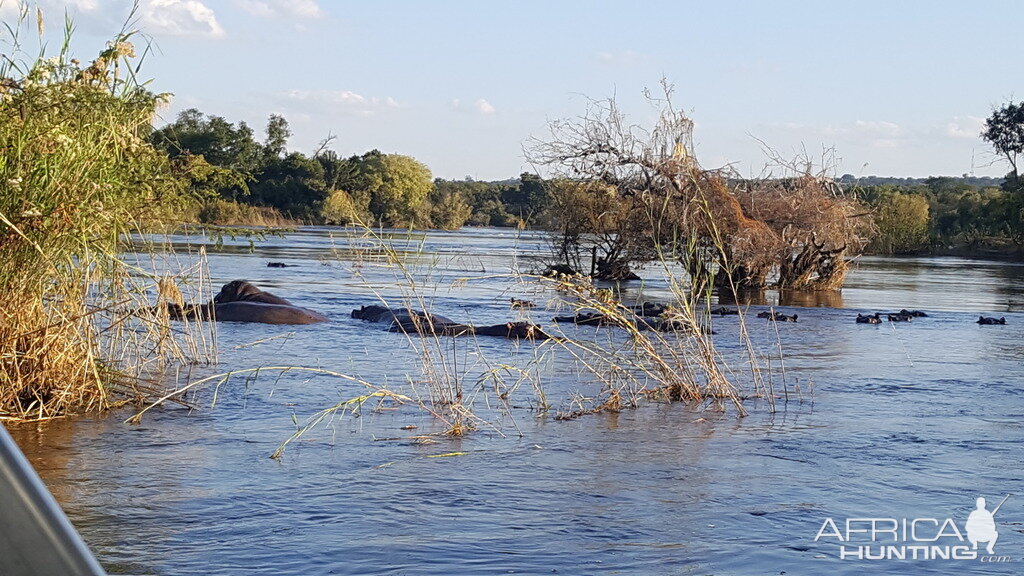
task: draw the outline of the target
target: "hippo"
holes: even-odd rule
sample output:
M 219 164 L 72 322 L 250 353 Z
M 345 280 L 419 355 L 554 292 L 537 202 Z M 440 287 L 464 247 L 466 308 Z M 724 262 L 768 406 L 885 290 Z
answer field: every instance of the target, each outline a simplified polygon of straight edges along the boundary
M 266 264 L 268 268 L 281 268 L 294 267 L 298 265 L 289 264 L 282 262 L 270 262 Z
M 915 316 L 912 314 L 903 314 L 902 311 L 900 313 L 892 314 L 887 314 L 888 321 L 893 322 L 910 322 Z
M 634 326 L 640 330 L 649 330 L 665 332 L 686 331 L 693 331 L 693 325 L 687 322 L 664 317 L 669 308 L 665 304 L 653 303 L 646 303 L 638 306 L 628 307 L 635 319 L 626 314 L 618 317 L 595 311 L 582 312 L 569 316 L 557 316 L 551 319 L 557 323 L 572 323 L 585 326 L 623 326 L 627 324 Z
M 630 307 L 633 313 L 639 316 L 649 317 L 650 316 L 659 316 L 665 313 L 669 307 L 661 303 L 645 303 L 641 305 Z
M 901 309 L 898 314 L 902 316 L 921 317 L 928 317 L 929 315 L 924 312 L 919 310 L 915 310 L 911 311 L 906 309 Z
M 1006 320 L 1004 316 L 999 318 L 979 316 L 977 324 L 982 325 L 1006 325 Z
M 317 312 L 296 306 L 284 299 L 263 291 L 245 280 L 235 280 L 224 285 L 212 301 L 204 304 L 181 306 L 171 303 L 167 307 L 170 318 L 177 320 L 194 319 L 234 322 L 247 322 L 286 325 L 295 325 L 310 324 L 329 321 L 327 317 Z
M 495 336 L 513 339 L 543 340 L 552 338 L 539 326 L 526 322 L 511 322 L 486 326 L 479 326 L 457 323 L 447 317 L 406 308 L 391 308 L 379 305 L 369 305 L 353 310 L 351 314 L 353 318 L 371 322 L 387 322 L 389 331 L 409 334 L 457 336 L 470 335 Z
M 856 319 L 856 323 L 873 324 L 881 324 L 880 313 L 876 313 L 873 315 L 863 315 L 858 313 L 858 315 Z
M 218 294 L 214 297 L 213 302 L 217 304 L 221 304 L 231 302 L 246 302 L 292 306 L 288 300 L 263 291 L 254 285 L 244 280 L 234 280 L 224 285 Z
M 709 310 L 710 315 L 726 316 L 729 315 L 739 315 L 739 310 L 734 308 L 726 308 L 724 306 Z
M 557 323 L 573 323 L 579 325 L 595 326 L 614 325 L 618 324 L 618 322 L 604 314 L 597 312 L 581 312 L 571 316 L 557 316 L 551 319 Z
M 798 322 L 798 314 L 788 315 L 780 312 L 764 311 L 757 314 L 757 318 L 770 319 L 779 322 Z
M 515 298 L 510 298 L 510 307 L 513 309 L 524 309 L 533 308 L 537 305 L 532 301 Z

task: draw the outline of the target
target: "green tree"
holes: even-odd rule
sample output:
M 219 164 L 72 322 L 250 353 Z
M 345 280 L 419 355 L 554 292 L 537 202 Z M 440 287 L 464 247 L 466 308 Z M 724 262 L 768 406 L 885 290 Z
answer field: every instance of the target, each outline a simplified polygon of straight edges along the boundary
M 194 198 L 204 200 L 217 197 L 222 190 L 241 189 L 247 189 L 247 179 L 243 174 L 233 169 L 220 167 L 207 162 L 203 156 L 189 153 L 183 153 L 171 159 L 171 166 L 176 176 L 186 183 Z
M 1004 106 L 993 111 L 992 115 L 986 120 L 985 128 L 981 135 L 984 140 L 990 143 L 998 154 L 1007 160 L 1011 168 L 1011 172 L 1007 179 L 1014 188 L 1020 188 L 1020 181 L 1018 169 L 1018 158 L 1024 151 L 1024 103 L 1015 103 L 1011 101 Z
M 323 206 L 321 214 L 325 223 L 335 225 L 345 225 L 355 221 L 359 221 L 365 218 L 351 196 L 346 192 L 342 190 L 333 190 L 329 194 Z
M 285 152 L 288 139 L 292 134 L 290 130 L 286 119 L 279 115 L 273 114 L 270 115 L 266 129 L 266 139 L 263 146 L 265 156 L 269 158 L 280 158 Z
M 325 187 L 323 168 L 320 163 L 299 153 L 291 153 L 281 158 L 270 159 L 265 167 L 257 176 L 257 182 L 251 186 L 252 200 L 259 204 L 276 208 L 301 218 L 314 219 L 319 217 L 323 202 L 328 198 L 329 192 Z
M 150 138 L 155 147 L 164 151 L 172 158 L 185 153 L 202 156 L 212 164 L 252 172 L 259 163 L 259 144 L 254 140 L 253 132 L 244 122 L 240 122 L 237 127 L 220 116 L 206 116 L 196 109 L 188 109 L 180 113 L 176 121 L 154 131 Z
M 466 199 L 466 194 L 457 186 L 448 186 L 445 181 L 437 179 L 420 212 L 420 219 L 416 224 L 421 226 L 449 230 L 458 229 L 466 224 L 473 212 L 473 208 Z
M 873 242 L 877 251 L 892 254 L 909 253 L 919 251 L 927 247 L 929 236 L 929 203 L 923 196 L 894 193 L 886 196 L 877 206 L 876 224 L 878 228 L 878 234 Z
M 260 146 L 255 139 L 253 131 L 242 121 L 237 126 L 218 116 L 208 116 L 193 108 L 181 112 L 176 121 L 152 132 L 150 140 L 154 147 L 164 152 L 173 160 L 183 155 L 200 156 L 210 165 L 235 171 L 238 175 L 225 179 L 231 182 L 216 191 L 223 197 L 232 198 L 248 194 L 247 183 L 260 168 L 261 160 Z
M 358 206 L 365 199 L 370 212 L 374 218 L 387 225 L 409 224 L 415 220 L 417 209 L 427 197 L 433 187 L 432 175 L 428 167 L 411 157 L 397 154 L 383 154 L 375 150 L 353 160 L 358 164 L 351 179 L 351 185 L 345 188 L 352 191 L 352 196 Z
M 521 173 L 518 185 L 507 187 L 501 192 L 501 199 L 507 212 L 517 216 L 522 220 L 528 223 L 534 223 L 542 212 L 549 206 L 549 196 L 546 185 L 542 178 L 535 174 L 527 173 Z

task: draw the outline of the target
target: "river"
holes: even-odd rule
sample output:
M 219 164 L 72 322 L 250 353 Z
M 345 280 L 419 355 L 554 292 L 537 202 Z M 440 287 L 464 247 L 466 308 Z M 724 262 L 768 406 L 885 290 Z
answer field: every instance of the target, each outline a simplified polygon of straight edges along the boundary
M 358 384 L 313 372 L 265 373 L 252 380 L 239 375 L 194 397 L 195 411 L 174 405 L 153 409 L 137 426 L 122 423 L 130 412 L 12 427 L 12 433 L 107 570 L 113 574 L 834 574 L 1018 574 L 1024 571 L 1024 374 L 1024 265 L 956 258 L 862 258 L 855 263 L 841 296 L 768 295 L 750 307 L 751 314 L 773 304 L 800 319 L 774 327 L 749 315 L 752 342 L 768 356 L 781 347 L 787 382 L 801 390 L 771 411 L 763 400 L 746 401 L 747 417 L 712 405 L 648 402 L 636 409 L 557 421 L 551 415 L 570 406 L 573 395 L 597 392 L 564 361 L 539 344 L 482 338 L 451 353 L 470 372 L 506 364 L 534 369 L 551 411 L 537 410 L 543 399 L 531 383 L 518 387 L 505 410 L 480 390 L 469 399 L 487 422 L 463 438 L 432 436 L 445 426 L 414 405 L 362 410 L 317 426 L 289 446 L 278 461 L 269 457 L 311 414 L 363 392 Z M 405 294 L 378 249 L 341 229 L 307 228 L 253 244 L 229 238 L 222 247 L 201 237 L 173 238 L 179 255 L 205 244 L 215 285 L 240 277 L 332 318 L 330 323 L 293 327 L 219 324 L 220 365 L 195 368 L 198 375 L 262 366 L 306 366 L 333 369 L 413 396 L 422 363 L 407 338 L 348 317 L 352 308 Z M 528 270 L 546 247 L 542 236 L 510 230 L 469 229 L 402 236 L 397 241 L 425 299 L 441 314 L 483 325 L 523 316 L 548 325 L 552 310 L 510 311 L 508 297 L 527 297 L 543 304 L 555 296 L 505 276 L 513 269 Z M 1000 561 L 840 559 L 840 543 L 831 530 L 815 541 L 829 517 L 842 529 L 849 518 L 954 519 L 961 531 L 978 495 L 988 498 L 989 510 L 1012 493 L 995 516 Z M 857 325 L 855 315 L 902 308 L 926 310 L 930 316 L 905 324 Z M 655 268 L 625 294 L 656 301 L 667 297 L 667 284 Z M 716 341 L 726 350 L 736 346 L 735 317 L 715 319 Z M 1007 317 L 1007 326 L 978 326 L 978 315 Z M 936 534 L 936 527 L 919 523 L 918 543 Z M 283 261 L 295 267 L 267 268 L 269 261 Z M 961 544 L 947 535 L 932 544 Z M 478 388 L 472 377 L 464 383 L 467 393 Z

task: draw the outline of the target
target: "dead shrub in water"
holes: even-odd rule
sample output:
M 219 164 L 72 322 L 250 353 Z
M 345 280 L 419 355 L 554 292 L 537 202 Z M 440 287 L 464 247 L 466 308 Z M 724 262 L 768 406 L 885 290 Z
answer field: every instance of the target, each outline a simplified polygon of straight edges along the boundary
M 833 289 L 843 285 L 847 256 L 859 254 L 865 245 L 863 209 L 825 174 L 828 165 L 815 173 L 810 162 L 782 164 L 790 177 L 743 180 L 729 170 L 704 170 L 693 156 L 693 122 L 671 104 L 672 87 L 663 83 L 664 97 L 647 97 L 661 112 L 652 128 L 630 124 L 613 99 L 592 102 L 582 117 L 553 122 L 548 140 L 535 140 L 530 151 L 531 162 L 548 169 L 560 186 L 553 186 L 553 214 L 561 239 L 556 241 L 556 262 L 579 272 L 589 247 L 592 271 L 597 279 L 617 280 L 630 277 L 629 267 L 665 258 L 677 259 L 697 278 L 718 278 L 719 286 L 734 285 L 739 288 L 764 288 L 773 281 L 780 287 L 795 289 Z M 603 199 L 601 203 L 579 201 L 580 187 Z

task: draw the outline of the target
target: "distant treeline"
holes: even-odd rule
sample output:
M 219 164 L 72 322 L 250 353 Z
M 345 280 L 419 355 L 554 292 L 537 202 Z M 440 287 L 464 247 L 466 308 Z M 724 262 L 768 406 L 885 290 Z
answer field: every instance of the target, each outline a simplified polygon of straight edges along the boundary
M 918 178 L 906 177 L 864 176 L 859 177 L 849 174 L 844 174 L 836 180 L 846 188 L 857 186 L 868 187 L 887 185 L 906 187 L 923 186 L 938 178 L 960 182 L 976 188 L 1000 187 L 1004 178 L 981 177 L 965 175 L 961 177 L 936 177 Z
M 374 150 L 344 158 L 328 148 L 329 140 L 310 156 L 287 150 L 288 124 L 282 116 L 270 115 L 262 142 L 257 140 L 253 130 L 243 122 L 235 123 L 191 109 L 181 112 L 176 121 L 151 133 L 152 144 L 169 155 L 173 168 L 198 200 L 183 217 L 216 224 L 276 224 L 294 222 L 449 229 L 470 226 L 557 228 L 580 206 L 566 205 L 555 197 L 563 187 L 524 172 L 519 178 L 493 182 L 433 179 L 428 167 L 411 157 Z M 1014 178 L 958 177 L 900 178 L 870 176 L 859 178 L 846 174 L 837 181 L 864 204 L 864 211 L 874 217 L 877 231 L 868 250 L 878 253 L 902 254 L 957 250 L 965 252 L 1016 251 L 1024 241 L 1024 192 Z
M 345 224 L 356 222 L 369 225 L 454 229 L 465 225 L 486 226 L 542 226 L 548 200 L 544 185 L 538 176 L 523 174 L 519 179 L 494 182 L 434 180 L 428 167 L 409 156 L 372 151 L 344 158 L 327 148 L 328 140 L 311 157 L 285 148 L 291 134 L 284 117 L 270 115 L 262 143 L 245 122 L 235 123 L 191 109 L 181 112 L 176 121 L 152 132 L 151 143 L 169 156 L 178 175 L 186 182 L 197 202 L 183 217 L 219 224 L 271 224 L 290 219 L 310 223 Z
M 886 254 L 950 253 L 971 254 L 1018 254 L 1024 242 L 1024 188 L 1018 179 L 1009 176 L 1005 179 L 979 178 L 932 177 L 925 179 L 910 179 L 912 183 L 864 185 L 865 179 L 851 189 L 872 209 L 878 230 L 869 248 L 871 252 Z

